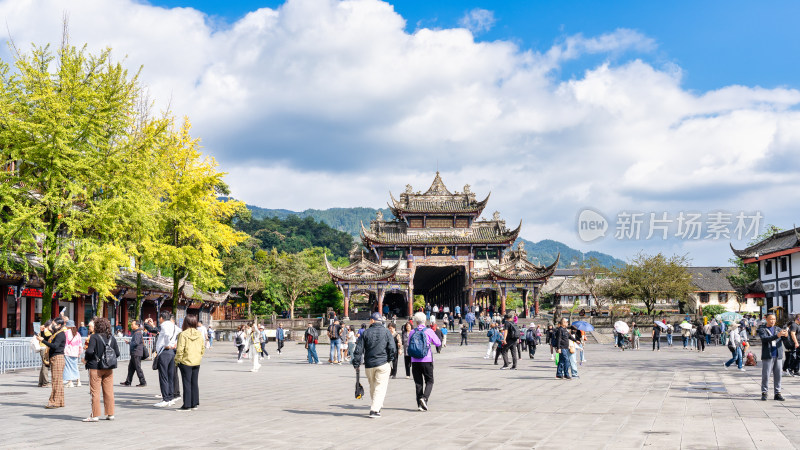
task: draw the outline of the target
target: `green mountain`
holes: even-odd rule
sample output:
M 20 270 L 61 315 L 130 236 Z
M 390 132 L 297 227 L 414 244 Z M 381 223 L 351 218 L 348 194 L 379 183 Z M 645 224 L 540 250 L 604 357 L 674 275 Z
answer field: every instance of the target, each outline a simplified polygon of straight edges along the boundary
M 358 207 L 352 208 L 331 208 L 323 210 L 309 209 L 301 212 L 297 212 L 283 209 L 268 209 L 255 206 L 247 205 L 255 221 L 267 218 L 276 218 L 285 220 L 292 216 L 296 216 L 303 219 L 310 218 L 324 223 L 335 229 L 349 234 L 355 238 L 359 237 L 361 222 L 366 226 L 375 218 L 378 210 L 373 208 Z M 625 263 L 623 261 L 605 253 L 593 251 L 585 253 L 570 247 L 560 242 L 547 239 L 535 243 L 519 237 L 517 243 L 524 242 L 530 260 L 539 264 L 550 264 L 555 260 L 557 253 L 561 254 L 559 268 L 568 268 L 573 262 L 578 263 L 586 258 L 595 257 L 605 266 L 609 267 Z M 389 209 L 380 209 L 386 219 L 394 217 Z M 337 254 L 342 251 L 338 248 Z

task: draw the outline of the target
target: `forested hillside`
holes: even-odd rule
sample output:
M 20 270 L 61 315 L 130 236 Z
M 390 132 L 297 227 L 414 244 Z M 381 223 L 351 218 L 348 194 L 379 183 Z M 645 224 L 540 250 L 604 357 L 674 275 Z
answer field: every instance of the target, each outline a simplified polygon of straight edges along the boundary
M 310 217 L 301 218 L 297 215 L 289 215 L 284 218 L 274 217 L 264 217 L 260 219 L 254 218 L 250 221 L 237 223 L 237 228 L 249 234 L 259 240 L 261 248 L 268 250 L 275 248 L 279 251 L 285 251 L 291 253 L 295 253 L 310 247 L 321 247 L 328 248 L 337 257 L 347 256 L 354 243 L 353 235 L 335 229 L 325 223 Z

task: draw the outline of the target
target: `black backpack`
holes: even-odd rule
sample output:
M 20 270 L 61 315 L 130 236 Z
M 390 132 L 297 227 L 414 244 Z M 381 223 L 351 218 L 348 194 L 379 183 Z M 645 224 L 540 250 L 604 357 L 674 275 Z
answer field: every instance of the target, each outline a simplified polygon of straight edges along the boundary
M 98 361 L 98 369 L 102 370 L 109 369 L 113 369 L 117 368 L 117 356 L 114 350 L 111 345 L 111 341 L 115 338 L 112 336 L 107 343 L 99 334 L 98 336 L 104 345 L 103 353 L 97 355 Z
M 510 326 L 507 333 L 507 340 L 518 340 L 520 336 L 520 332 L 518 327 L 514 324 L 509 322 Z

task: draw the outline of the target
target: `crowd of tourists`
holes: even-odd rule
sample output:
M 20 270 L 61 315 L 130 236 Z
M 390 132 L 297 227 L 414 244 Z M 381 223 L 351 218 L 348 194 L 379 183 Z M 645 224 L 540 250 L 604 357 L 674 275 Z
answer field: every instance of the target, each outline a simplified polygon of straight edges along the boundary
M 461 318 L 461 311 L 436 310 L 436 306 L 419 312 L 406 322 L 387 321 L 385 316 L 376 312 L 360 328 L 342 323 L 334 316 L 322 331 L 310 324 L 303 335 L 308 363 L 322 364 L 317 353 L 320 335 L 326 333 L 329 343 L 329 364 L 338 365 L 347 362 L 354 366 L 359 377 L 362 364 L 369 388 L 370 402 L 369 418 L 380 418 L 390 381 L 399 373 L 415 381 L 415 405 L 420 412 L 428 410 L 434 383 L 434 355 L 446 347 L 451 318 Z M 663 337 L 667 347 L 673 347 L 673 334 L 680 335 L 683 349 L 704 352 L 707 345 L 727 346 L 732 356 L 722 366 L 744 371 L 760 358 L 762 368 L 761 399 L 768 400 L 770 378 L 774 400 L 784 401 L 781 391 L 782 378 L 800 376 L 800 314 L 783 327 L 777 327 L 775 314 L 768 314 L 761 320 L 745 317 L 737 322 L 685 320 L 672 324 L 662 320 L 644 326 L 631 321 L 629 329 L 614 332 L 614 345 L 620 349 L 640 349 L 640 337 L 645 333 L 652 339 L 652 351 L 660 351 Z M 108 319 L 99 317 L 79 326 L 67 317 L 60 316 L 41 325 L 36 341 L 43 360 L 38 385 L 52 388 L 45 408 L 64 408 L 64 389 L 82 386 L 79 363 L 87 369 L 92 411 L 84 421 L 114 420 L 114 373 L 119 355 L 119 332 L 115 333 Z M 160 312 L 156 321 L 131 321 L 129 336 L 130 357 L 125 380 L 118 384 L 124 387 L 132 386 L 136 375 L 138 388 L 148 386 L 142 364 L 152 358 L 152 367 L 157 374 L 160 393 L 156 408 L 178 406 L 175 411 L 190 411 L 199 409 L 199 372 L 206 349 L 211 347 L 214 334 L 193 315 L 187 315 L 179 328 L 170 312 Z M 570 380 L 579 376 L 579 368 L 585 361 L 586 333 L 564 318 L 545 329 L 536 324 L 521 327 L 515 314 L 506 314 L 483 323 L 480 318 L 489 317 L 488 312 L 469 310 L 459 329 L 459 346 L 468 346 L 477 331 L 484 332 L 488 342 L 483 358 L 498 364 L 502 357 L 501 370 L 516 370 L 525 352 L 533 360 L 543 339 L 555 364 L 556 379 Z M 251 372 L 257 372 L 264 360 L 271 359 L 266 345 L 273 336 L 280 356 L 288 334 L 280 324 L 271 335 L 262 324 L 244 324 L 233 335 L 237 363 L 252 360 Z M 762 347 L 760 354 L 751 349 L 750 341 L 757 335 Z M 145 342 L 146 336 L 154 337 L 153 356 Z

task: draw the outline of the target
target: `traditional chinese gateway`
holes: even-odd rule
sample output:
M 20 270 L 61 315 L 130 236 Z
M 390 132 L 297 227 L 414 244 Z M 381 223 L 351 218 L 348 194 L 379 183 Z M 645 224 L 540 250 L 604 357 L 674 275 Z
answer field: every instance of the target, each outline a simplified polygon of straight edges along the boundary
M 529 293 L 533 293 L 533 300 L 538 313 L 538 290 L 556 268 L 559 258 L 550 266 L 540 266 L 529 262 L 522 242 L 516 250 L 511 250 L 522 225 L 510 230 L 496 211 L 491 220 L 480 218 L 490 196 L 478 202 L 469 185 L 464 186 L 463 192 L 449 192 L 437 171 L 433 184 L 424 193 L 414 192 L 409 184 L 398 200 L 390 194 L 393 220 L 385 220 L 380 210 L 368 229 L 362 224 L 361 238 L 364 247 L 351 253 L 351 266 L 336 269 L 326 261 L 328 272 L 344 295 L 345 318 L 349 315 L 351 295 L 368 294 L 373 310 L 384 311 L 384 304 L 399 317 L 413 314 L 413 295 L 424 295 L 426 303 L 449 306 L 451 311 L 457 306 L 480 304 L 484 307 L 493 306 L 500 312 L 505 312 L 507 294 L 514 290 L 521 291 L 525 314 L 528 309 Z

